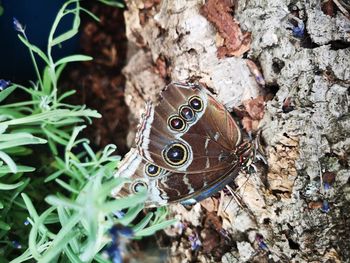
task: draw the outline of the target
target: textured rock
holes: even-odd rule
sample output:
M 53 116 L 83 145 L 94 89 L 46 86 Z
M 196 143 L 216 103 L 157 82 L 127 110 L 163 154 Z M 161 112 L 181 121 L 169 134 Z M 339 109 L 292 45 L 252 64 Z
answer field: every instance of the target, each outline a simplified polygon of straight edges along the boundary
M 241 105 L 242 101 L 275 90 L 275 97 L 266 103 L 264 117 L 260 124 L 266 145 L 268 168 L 266 174 L 262 168 L 257 174 L 247 175 L 242 173 L 236 180 L 241 202 L 232 201 L 230 196 L 222 195 L 217 212 L 232 247 L 232 251 L 223 255 L 222 262 L 322 262 L 329 258 L 333 262 L 347 262 L 350 257 L 350 210 L 350 162 L 350 116 L 349 112 L 350 88 L 350 22 L 339 10 L 330 16 L 322 12 L 319 1 L 294 1 L 294 7 L 287 0 L 267 1 L 238 1 L 234 16 L 243 31 L 251 33 L 251 49 L 245 56 L 256 62 L 261 68 L 266 84 L 265 89 L 261 89 L 243 57 L 226 57 L 219 59 L 217 53 L 218 36 L 215 28 L 199 11 L 203 1 L 197 0 L 164 1 L 146 8 L 141 0 L 127 1 L 128 9 L 125 16 L 129 41 L 141 48 L 130 60 L 126 69 L 128 102 L 134 112 L 132 118 L 136 120 L 145 99 L 155 99 L 155 94 L 170 80 L 195 80 L 207 85 L 229 109 Z M 200 258 L 208 262 L 215 261 L 211 255 L 191 252 L 187 241 L 182 239 L 172 262 L 188 262 L 179 251 L 195 260 Z M 193 215 L 193 227 L 199 228 L 204 227 L 200 217 L 206 215 L 198 205 L 188 211 L 181 209 L 181 217 L 190 222 Z M 326 172 L 335 173 L 334 181 L 330 187 L 322 182 Z M 173 213 L 178 213 L 178 207 L 169 207 Z M 289 108 L 286 103 L 293 103 Z

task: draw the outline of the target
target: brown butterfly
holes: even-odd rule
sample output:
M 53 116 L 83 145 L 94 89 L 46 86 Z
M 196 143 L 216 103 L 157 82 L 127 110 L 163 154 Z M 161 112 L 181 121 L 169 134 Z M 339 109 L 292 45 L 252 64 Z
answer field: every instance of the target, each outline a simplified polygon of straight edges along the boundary
M 122 190 L 122 194 L 135 193 L 145 187 L 148 192 L 146 206 L 159 206 L 174 202 L 181 202 L 185 204 L 190 204 L 201 200 L 217 192 L 223 188 L 235 178 L 240 170 L 247 165 L 254 155 L 254 148 L 250 142 L 242 142 L 242 132 L 228 111 L 203 87 L 197 84 L 191 84 L 171 83 L 163 90 L 158 104 L 148 103 L 145 113 L 139 127 L 136 139 L 136 147 L 131 149 L 122 161 L 118 171 L 115 176 L 128 178 L 132 179 L 132 183 Z

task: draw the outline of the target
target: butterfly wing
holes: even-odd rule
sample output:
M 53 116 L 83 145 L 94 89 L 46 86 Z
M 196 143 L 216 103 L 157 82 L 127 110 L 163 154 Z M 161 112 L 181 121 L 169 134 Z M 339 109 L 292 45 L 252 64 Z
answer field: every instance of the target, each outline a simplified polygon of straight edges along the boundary
M 174 83 L 167 86 L 161 94 L 160 102 L 156 105 L 148 104 L 144 118 L 140 125 L 136 141 L 137 148 L 141 156 L 149 162 L 158 164 L 164 169 L 175 172 L 198 173 L 225 170 L 225 167 L 231 166 L 237 158 L 233 153 L 235 149 L 241 142 L 241 132 L 234 120 L 224 107 L 212 97 L 206 89 L 198 85 L 187 85 Z
M 137 192 L 141 186 L 147 187 L 148 193 L 147 206 L 156 206 L 163 205 L 173 202 L 186 202 L 199 201 L 218 191 L 231 181 L 241 168 L 242 164 L 236 150 L 240 148 L 241 140 L 241 132 L 234 120 L 222 105 L 215 100 L 203 87 L 196 85 L 186 85 L 174 83 L 167 86 L 162 93 L 160 102 L 156 105 L 148 104 L 136 138 L 136 149 L 131 149 L 127 156 L 122 161 L 116 176 L 124 177 L 132 179 L 132 183 L 120 191 L 122 195 Z
M 199 201 L 222 189 L 238 172 L 241 166 L 238 163 L 233 166 L 229 166 L 211 171 L 203 171 L 201 174 L 197 173 L 185 173 L 168 171 L 160 167 L 148 162 L 139 154 L 137 149 L 132 148 L 122 161 L 117 173 L 115 177 L 122 177 L 131 179 L 131 183 L 126 185 L 120 191 L 116 191 L 113 195 L 120 195 L 124 196 L 130 194 L 138 192 L 142 186 L 147 188 L 148 193 L 145 205 L 149 207 L 154 206 L 160 206 L 175 202 L 180 202 L 191 203 L 195 201 Z

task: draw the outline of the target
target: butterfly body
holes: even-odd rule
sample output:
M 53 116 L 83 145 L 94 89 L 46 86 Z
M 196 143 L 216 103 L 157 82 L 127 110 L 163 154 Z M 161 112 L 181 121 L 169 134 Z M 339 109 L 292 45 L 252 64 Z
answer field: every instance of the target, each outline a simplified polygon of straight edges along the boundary
M 116 176 L 125 177 L 132 179 L 132 183 L 121 192 L 125 194 L 139 191 L 142 187 L 146 187 L 148 192 L 148 199 L 145 205 L 152 206 L 165 205 L 172 202 L 190 203 L 204 199 L 218 191 L 235 178 L 246 162 L 251 153 L 251 143 L 242 142 L 242 132 L 228 111 L 203 87 L 199 85 L 190 84 L 172 83 L 163 90 L 158 104 L 148 103 L 136 137 L 136 147 L 132 149 L 122 161 Z

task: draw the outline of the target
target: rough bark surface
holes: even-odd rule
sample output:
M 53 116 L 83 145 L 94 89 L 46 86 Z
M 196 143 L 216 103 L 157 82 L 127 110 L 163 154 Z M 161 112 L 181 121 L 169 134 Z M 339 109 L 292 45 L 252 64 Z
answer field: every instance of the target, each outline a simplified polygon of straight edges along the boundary
M 178 205 L 169 208 L 182 220 L 178 227 L 167 232 L 174 237 L 169 261 L 177 262 L 349 262 L 350 256 L 350 168 L 350 116 L 349 112 L 350 88 L 350 20 L 330 1 L 333 9 L 325 10 L 320 1 L 252 0 L 235 2 L 231 17 L 239 24 L 242 31 L 251 33 L 250 50 L 240 57 L 218 57 L 218 48 L 223 42 L 218 30 L 201 12 L 204 1 L 199 0 L 155 1 L 127 1 L 128 9 L 125 13 L 127 33 L 131 48 L 130 61 L 123 71 L 127 79 L 126 90 L 126 100 L 131 109 L 130 119 L 136 124 L 146 100 L 153 100 L 168 81 L 198 81 L 206 85 L 229 110 L 240 105 L 247 100 L 275 90 L 274 98 L 265 103 L 264 117 L 260 124 L 266 144 L 267 169 L 259 169 L 258 173 L 252 175 L 240 174 L 235 181 L 242 202 L 232 201 L 232 196 L 221 194 L 220 198 L 210 198 L 188 209 Z M 266 84 L 262 86 L 260 76 L 250 69 L 246 58 L 253 60 L 260 66 Z M 131 131 L 130 142 L 133 136 Z

